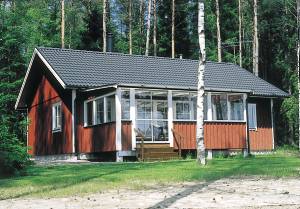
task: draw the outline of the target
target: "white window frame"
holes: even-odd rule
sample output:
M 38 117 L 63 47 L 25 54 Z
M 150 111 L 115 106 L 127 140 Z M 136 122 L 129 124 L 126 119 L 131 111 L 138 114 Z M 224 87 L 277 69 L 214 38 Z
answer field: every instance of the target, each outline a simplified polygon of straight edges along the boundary
M 191 94 L 197 95 L 197 93 L 196 92 L 186 91 L 173 91 L 172 94 L 172 98 L 173 116 L 173 121 L 179 121 L 186 122 L 184 121 L 195 122 L 196 120 L 194 114 L 194 108 L 198 108 L 193 106 L 192 96 Z M 188 103 L 189 105 L 189 118 L 191 119 L 177 119 L 176 116 L 176 104 L 178 103 Z M 189 99 L 187 100 L 173 100 L 173 93 L 176 93 L 179 92 L 190 94 L 188 96 Z
M 256 131 L 257 131 L 257 104 L 255 103 L 248 103 L 248 111 L 247 109 L 248 113 L 248 121 L 249 119 L 248 124 L 249 130 Z M 252 116 L 254 117 L 253 121 L 254 119 L 254 127 L 250 127 L 250 117 Z M 249 107 L 254 107 L 253 110 L 254 110 L 253 115 L 250 115 Z
M 245 101 L 244 96 L 245 98 L 245 93 L 236 93 L 218 92 L 208 92 L 207 97 L 207 120 L 204 121 L 213 122 L 245 122 L 247 121 L 247 117 L 246 119 L 245 114 L 243 114 L 243 120 L 232 120 L 231 117 L 231 107 L 230 103 L 228 99 L 229 96 L 234 95 L 242 95 L 243 107 L 244 108 L 243 113 L 245 110 Z M 227 120 L 220 120 L 212 119 L 212 99 L 211 99 L 213 95 L 218 95 L 220 94 L 226 94 L 227 104 Z
M 114 92 L 113 92 L 106 94 L 90 99 L 84 101 L 84 127 L 88 127 L 102 124 L 107 123 L 106 116 L 107 114 L 106 109 L 106 98 L 108 97 L 116 94 L 115 90 Z M 97 109 L 96 108 L 96 101 L 103 98 L 104 100 L 104 122 L 102 123 L 97 123 L 96 114 Z M 92 121 L 93 121 L 91 125 L 88 125 L 87 120 L 88 122 L 87 109 L 87 103 L 90 103 L 88 102 L 93 102 L 93 112 L 92 117 L 93 117 Z M 109 121 L 112 122 L 114 121 Z
M 62 129 L 62 108 L 61 101 L 59 102 L 55 102 L 57 103 L 52 104 L 52 132 L 60 132 Z M 57 118 L 57 108 L 60 107 L 59 117 L 60 123 L 60 124 L 58 127 Z

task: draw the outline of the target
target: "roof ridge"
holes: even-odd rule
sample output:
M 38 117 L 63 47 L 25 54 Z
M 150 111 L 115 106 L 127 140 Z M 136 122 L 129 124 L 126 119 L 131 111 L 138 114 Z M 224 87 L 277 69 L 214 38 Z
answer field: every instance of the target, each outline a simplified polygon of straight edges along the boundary
M 164 59 L 178 61 L 199 62 L 197 61 L 199 60 L 190 59 L 178 58 L 164 57 L 158 56 L 154 56 L 150 55 L 150 56 L 145 55 L 133 54 L 129 54 L 118 52 L 108 52 L 94 51 L 90 50 L 72 49 L 61 48 L 49 47 L 37 47 L 37 49 L 57 50 L 64 51 L 75 51 L 85 53 L 92 53 L 97 54 L 112 55 L 129 56 L 137 57 L 141 57 L 155 59 Z M 211 62 L 213 61 L 209 61 L 207 62 Z

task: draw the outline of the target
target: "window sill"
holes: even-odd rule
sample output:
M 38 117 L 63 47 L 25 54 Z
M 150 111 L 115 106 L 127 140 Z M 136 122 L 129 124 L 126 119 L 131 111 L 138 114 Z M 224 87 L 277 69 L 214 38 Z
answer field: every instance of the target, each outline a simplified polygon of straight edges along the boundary
M 52 133 L 57 133 L 62 132 L 61 128 L 57 128 L 59 129 L 54 129 L 53 128 Z
M 249 131 L 252 131 L 257 132 L 258 131 L 257 128 L 249 128 Z
M 115 121 L 110 121 L 112 122 L 106 122 L 104 123 L 91 125 L 83 126 L 85 128 L 90 128 L 98 126 L 105 125 L 113 123 L 115 123 Z
M 228 123 L 246 123 L 246 121 L 242 120 L 204 120 L 204 122 L 218 122 L 223 123 L 221 122 Z

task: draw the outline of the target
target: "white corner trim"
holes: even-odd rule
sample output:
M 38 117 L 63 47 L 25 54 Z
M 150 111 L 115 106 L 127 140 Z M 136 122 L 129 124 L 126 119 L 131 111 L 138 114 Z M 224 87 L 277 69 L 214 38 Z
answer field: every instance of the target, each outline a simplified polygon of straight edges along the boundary
M 174 147 L 173 136 L 172 130 L 173 128 L 173 109 L 172 94 L 172 90 L 168 90 L 168 140 L 169 138 L 170 147 Z
M 76 115 L 75 104 L 76 94 L 76 90 L 72 90 L 72 153 L 75 153 L 75 113 Z
M 135 150 L 136 148 L 136 135 L 135 131 L 136 125 L 136 116 L 135 99 L 135 89 L 131 88 L 130 89 L 130 119 L 132 122 L 131 130 L 132 136 L 132 150 Z
M 117 88 L 115 96 L 116 114 L 116 149 L 117 151 L 121 151 L 122 149 L 122 142 L 121 137 L 122 129 L 121 131 L 122 126 L 121 121 L 121 89 L 119 88 Z
M 62 80 L 53 69 L 51 66 L 40 53 L 36 48 L 35 49 L 32 56 L 28 67 L 22 84 L 20 91 L 18 95 L 17 100 L 15 104 L 15 109 L 17 109 L 21 98 L 21 96 L 23 93 L 25 86 L 26 83 L 32 66 L 33 62 L 34 59 L 37 54 L 39 57 L 50 71 L 61 85 L 64 88 L 66 88 L 66 86 L 64 82 Z

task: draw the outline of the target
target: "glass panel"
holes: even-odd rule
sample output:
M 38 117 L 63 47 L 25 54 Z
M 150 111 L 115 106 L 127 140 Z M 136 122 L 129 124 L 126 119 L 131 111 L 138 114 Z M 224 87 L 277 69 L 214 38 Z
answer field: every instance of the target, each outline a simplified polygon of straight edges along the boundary
M 221 94 L 217 95 L 212 95 L 212 115 L 213 120 L 228 120 L 227 109 L 227 95 L 225 94 Z
M 138 130 L 142 132 L 142 135 L 143 133 L 145 137 L 144 141 L 152 141 L 152 136 L 151 121 L 149 120 L 137 120 L 136 125 Z M 137 136 L 137 139 L 138 141 L 142 139 L 141 138 L 140 136 Z
M 93 101 L 91 101 L 85 104 L 88 106 L 86 106 L 87 108 L 87 125 L 93 125 Z
M 249 129 L 256 129 L 257 127 L 256 109 L 256 104 L 248 104 L 248 117 Z
M 61 126 L 61 105 L 60 104 L 56 106 L 57 110 L 56 108 L 56 117 L 57 123 L 56 124 L 56 128 L 60 128 Z
M 175 103 L 176 113 L 175 118 L 177 119 L 190 120 L 190 103 L 189 101 L 185 102 L 181 101 L 179 103 L 179 101 Z
M 243 95 L 228 95 L 228 99 L 230 106 L 230 114 L 231 120 L 244 120 L 244 110 L 243 99 Z
M 153 140 L 156 141 L 168 141 L 168 122 L 166 121 L 160 121 L 154 120 L 152 126 L 153 124 Z
M 116 121 L 115 120 L 115 95 L 110 95 L 112 96 L 108 96 L 106 99 L 106 122 Z
M 136 94 L 136 115 L 137 119 L 151 119 L 151 92 L 137 91 Z
M 104 123 L 104 100 L 105 99 L 101 98 L 97 100 L 96 101 L 96 124 L 99 124 Z
M 127 120 L 131 119 L 130 118 L 130 92 L 128 91 L 122 91 L 121 94 L 122 95 L 121 98 L 122 118 L 122 119 Z
M 152 103 L 153 115 L 153 119 L 163 119 L 167 120 L 168 116 L 168 105 L 167 96 L 167 92 L 153 92 L 152 95 Z

